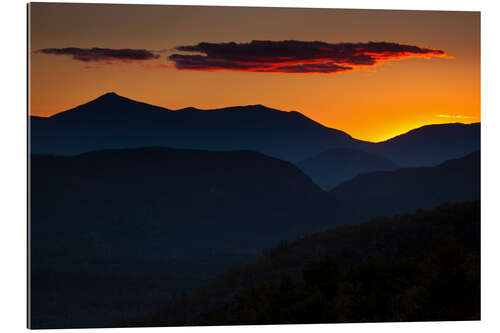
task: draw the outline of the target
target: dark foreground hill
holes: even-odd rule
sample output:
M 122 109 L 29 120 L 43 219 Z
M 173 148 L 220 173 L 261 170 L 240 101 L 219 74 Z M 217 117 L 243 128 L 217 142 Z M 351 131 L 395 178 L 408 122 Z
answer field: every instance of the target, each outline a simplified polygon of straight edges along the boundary
M 479 149 L 480 124 L 465 125 L 461 124 L 450 124 L 426 126 L 414 130 L 382 143 L 375 144 L 354 139 L 345 132 L 324 126 L 295 111 L 286 112 L 259 105 L 238 106 L 211 110 L 200 110 L 193 107 L 175 111 L 131 100 L 113 93 L 108 93 L 94 100 L 64 112 L 59 113 L 47 118 L 30 117 L 30 148 L 32 153 L 43 154 L 73 155 L 96 150 L 130 148 L 149 146 L 163 146 L 184 149 L 229 150 L 252 150 L 295 163 L 335 148 L 346 148 L 357 149 L 388 158 L 400 165 L 408 167 L 413 166 L 436 165 L 448 159 L 457 158 Z M 337 168 L 347 168 L 344 164 Z
M 110 327 L 151 310 L 175 291 L 188 290 L 199 286 L 217 273 L 242 265 L 256 258 L 263 248 L 272 246 L 281 240 L 293 240 L 300 236 L 343 224 L 359 222 L 363 216 L 390 215 L 395 208 L 415 210 L 428 203 L 428 193 L 420 190 L 420 183 L 406 183 L 399 199 L 385 203 L 380 199 L 375 207 L 370 200 L 344 200 L 341 205 L 333 195 L 318 188 L 311 179 L 290 163 L 250 151 L 213 151 L 183 150 L 154 147 L 150 148 L 99 151 L 75 156 L 32 155 L 30 163 L 31 325 L 35 328 Z M 440 191 L 439 203 L 453 200 L 473 199 L 479 195 L 464 175 L 472 173 L 471 179 L 479 182 L 479 170 L 472 164 L 450 161 L 443 177 L 433 177 L 432 188 Z
M 326 190 L 331 190 L 337 185 L 352 178 L 358 174 L 376 171 L 381 171 L 394 170 L 400 168 L 397 164 L 382 156 L 358 150 L 346 148 L 339 148 L 337 149 L 330 149 L 315 156 L 304 160 L 298 163 L 297 166 L 308 175 L 319 185 Z
M 433 210 L 395 216 L 390 219 L 377 219 L 360 225 L 341 227 L 304 237 L 290 244 L 282 242 L 278 247 L 267 251 L 260 259 L 242 268 L 234 269 L 220 275 L 197 292 L 180 294 L 155 312 L 144 316 L 130 324 L 136 326 L 259 324 L 324 323 L 345 322 L 473 320 L 480 320 L 480 205 L 478 201 L 437 207 Z
M 292 164 L 251 151 L 214 152 L 153 148 L 101 151 L 75 156 L 31 155 L 31 219 L 32 325 L 37 328 L 72 327 L 106 327 L 146 308 L 156 297 L 197 284 L 215 273 L 254 258 L 260 249 L 283 239 L 295 239 L 298 235 L 321 229 L 327 197 L 312 181 Z
M 359 175 L 354 178 L 335 187 L 330 193 L 335 200 L 339 201 L 345 215 L 351 222 L 362 221 L 375 216 L 391 216 L 395 214 L 412 211 L 418 208 L 423 209 L 428 209 L 445 202 L 451 202 L 480 199 L 480 152 L 474 152 L 462 158 L 447 161 L 435 167 L 405 168 L 393 171 L 373 172 Z
M 101 151 L 66 157 L 32 155 L 31 161 L 31 191 L 33 223 L 34 232 L 46 233 L 45 237 L 52 237 L 51 231 L 56 231 L 58 235 L 54 241 L 63 241 L 62 232 L 109 232 L 112 237 L 117 231 L 136 240 L 138 231 L 156 235 L 161 231 L 171 236 L 169 247 L 182 246 L 185 253 L 185 242 L 174 235 L 188 232 L 192 238 L 192 248 L 211 248 L 223 238 L 225 246 L 242 248 L 248 238 L 254 234 L 264 241 L 268 236 L 280 237 L 314 227 L 314 222 L 304 228 L 303 217 L 312 215 L 325 202 L 325 194 L 307 176 L 290 163 L 250 151 L 233 151 L 223 152 L 153 148 Z M 251 250 L 257 245 L 253 242 L 246 247 Z M 126 235 L 128 227 L 136 231 Z

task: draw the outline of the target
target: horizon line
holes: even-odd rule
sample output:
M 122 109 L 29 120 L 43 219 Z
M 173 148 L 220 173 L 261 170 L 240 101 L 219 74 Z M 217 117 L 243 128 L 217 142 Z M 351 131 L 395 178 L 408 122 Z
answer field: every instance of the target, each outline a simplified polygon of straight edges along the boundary
M 436 123 L 431 123 L 415 127 L 411 129 L 401 133 L 379 141 L 374 141 L 358 139 L 353 136 L 346 131 L 341 129 L 327 126 L 320 122 L 313 119 L 299 111 L 293 110 L 282 110 L 264 105 L 259 103 L 255 104 L 241 105 L 225 106 L 217 108 L 204 109 L 191 106 L 189 106 L 177 109 L 170 109 L 166 107 L 139 101 L 120 95 L 112 91 L 99 95 L 99 96 L 93 99 L 63 111 L 54 113 L 48 116 L 44 116 L 33 114 L 31 110 L 28 110 L 27 116 L 48 119 L 60 114 L 77 108 L 97 100 L 106 96 L 115 96 L 135 102 L 148 105 L 153 107 L 165 109 L 165 111 L 179 112 L 186 111 L 189 109 L 193 109 L 201 112 L 220 111 L 224 109 L 254 107 L 263 107 L 270 110 L 286 113 L 295 112 L 324 127 L 329 129 L 341 131 L 345 133 L 355 140 L 371 143 L 382 143 L 393 139 L 418 129 L 429 126 L 438 126 L 456 124 L 469 125 L 478 124 L 482 121 L 466 123 L 462 122 Z M 469 117 L 453 117 L 453 119 L 469 119 Z

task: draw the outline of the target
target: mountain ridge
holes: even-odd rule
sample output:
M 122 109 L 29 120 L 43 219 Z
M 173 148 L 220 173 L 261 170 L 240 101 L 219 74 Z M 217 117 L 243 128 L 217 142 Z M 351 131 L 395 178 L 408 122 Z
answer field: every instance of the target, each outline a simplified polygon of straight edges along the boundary
M 287 112 L 256 105 L 223 108 L 206 111 L 191 108 L 178 112 L 123 98 L 115 94 L 107 94 L 90 102 L 42 120 L 33 117 L 31 124 L 32 152 L 65 155 L 71 155 L 94 150 L 130 148 L 144 146 L 165 146 L 184 149 L 235 150 L 239 149 L 260 151 L 268 155 L 291 161 L 300 160 L 312 151 L 318 151 L 331 146 L 351 144 L 355 142 L 348 134 L 338 130 L 328 128 L 296 112 Z M 139 111 L 158 111 L 156 112 L 137 112 Z
M 480 122 L 469 123 L 453 122 L 454 123 L 434 124 L 430 124 L 417 127 L 408 131 L 407 132 L 396 135 L 393 137 L 383 141 L 375 142 L 373 143 L 387 143 L 402 137 L 410 135 L 416 134 L 420 131 L 424 131 L 424 130 L 447 127 L 462 126 L 479 126 Z
M 436 166 L 411 167 L 390 171 L 380 171 L 361 174 L 338 185 L 328 193 L 346 209 L 344 213 L 355 221 L 361 221 L 374 216 L 389 216 L 418 209 L 428 209 L 443 203 L 470 200 L 480 200 L 480 151 L 476 151 L 461 158 L 448 160 Z M 363 210 L 358 209 L 358 205 L 363 203 Z
M 381 155 L 366 152 L 361 150 L 349 148 L 333 148 L 311 157 L 297 163 L 298 167 L 307 174 L 319 185 L 326 190 L 331 190 L 337 185 L 352 178 L 357 175 L 363 173 L 377 171 L 394 170 L 399 168 L 400 166 L 389 159 Z
M 132 100 L 113 93 L 108 93 L 89 102 L 45 118 L 30 115 L 31 129 L 31 150 L 35 153 L 47 153 L 63 155 L 72 155 L 87 151 L 106 149 L 116 149 L 146 146 L 166 146 L 184 149 L 235 150 L 242 149 L 259 151 L 269 155 L 296 163 L 330 149 L 341 148 L 357 149 L 383 156 L 402 166 L 435 165 L 447 159 L 460 157 L 479 148 L 480 123 L 473 125 L 450 124 L 424 126 L 381 143 L 374 143 L 355 139 L 347 133 L 337 129 L 327 127 L 297 111 L 282 111 L 259 104 L 203 110 L 192 107 L 174 110 Z M 423 131 L 432 135 L 422 134 Z
M 67 110 L 55 113 L 49 116 L 29 115 L 30 118 L 50 118 L 92 103 L 103 101 L 118 101 L 138 103 L 147 106 L 158 109 L 162 109 L 165 111 L 208 111 L 206 112 L 215 111 L 223 111 L 244 110 L 257 109 L 269 111 L 276 111 L 284 113 L 296 114 L 302 117 L 317 123 L 323 127 L 343 132 L 352 137 L 351 135 L 344 131 L 329 127 L 308 117 L 299 111 L 291 110 L 289 111 L 281 110 L 266 106 L 262 104 L 237 105 L 218 108 L 210 108 L 206 109 L 190 106 L 177 109 L 171 109 L 161 106 L 154 105 L 149 103 L 142 102 L 126 97 L 120 95 L 114 92 L 109 92 L 99 96 L 92 100 L 74 107 Z M 412 129 L 408 131 L 382 141 L 372 141 L 357 139 L 355 140 L 376 144 L 388 143 L 398 138 L 413 134 L 417 132 L 428 128 L 448 126 L 459 125 L 472 126 L 470 125 L 476 126 L 480 125 L 480 122 L 468 123 L 453 122 L 455 123 L 433 124 L 423 125 Z

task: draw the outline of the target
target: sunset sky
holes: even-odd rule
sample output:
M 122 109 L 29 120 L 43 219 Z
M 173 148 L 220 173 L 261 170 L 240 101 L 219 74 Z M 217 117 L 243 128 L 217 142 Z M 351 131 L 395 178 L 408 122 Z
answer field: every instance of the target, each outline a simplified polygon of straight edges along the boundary
M 35 3 L 30 5 L 30 111 L 32 115 L 48 116 L 82 104 L 110 91 L 132 99 L 172 109 L 178 109 L 191 106 L 206 109 L 240 105 L 261 104 L 281 110 L 296 110 L 326 126 L 342 130 L 356 138 L 371 141 L 381 141 L 423 125 L 454 122 L 470 123 L 480 121 L 480 14 L 476 12 L 453 12 L 221 7 L 71 4 Z

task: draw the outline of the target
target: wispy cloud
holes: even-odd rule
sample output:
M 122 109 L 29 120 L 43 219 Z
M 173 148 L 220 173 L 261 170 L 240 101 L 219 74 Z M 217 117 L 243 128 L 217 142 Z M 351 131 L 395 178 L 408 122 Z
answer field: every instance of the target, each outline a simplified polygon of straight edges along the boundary
M 142 49 L 120 49 L 98 48 L 81 48 L 70 47 L 66 48 L 44 48 L 34 52 L 51 55 L 68 56 L 75 60 L 87 63 L 92 62 L 103 62 L 110 63 L 114 61 L 128 62 L 135 61 L 145 61 L 154 59 L 158 59 L 160 55 L 148 50 Z
M 441 114 L 437 114 L 436 117 L 440 118 L 444 118 L 461 119 L 469 119 L 473 118 L 472 116 L 460 115 L 453 115 Z
M 319 41 L 305 41 L 288 40 L 284 41 L 254 41 L 247 43 L 203 43 L 175 47 L 176 52 L 185 52 L 171 54 L 168 59 L 174 62 L 177 69 L 184 70 L 199 70 L 203 71 L 224 70 L 256 72 L 293 73 L 336 73 L 354 70 L 359 67 L 375 66 L 383 62 L 418 57 L 428 59 L 434 57 L 452 58 L 442 50 L 418 46 L 387 42 L 347 43 L 343 42 L 335 43 L 330 43 Z

